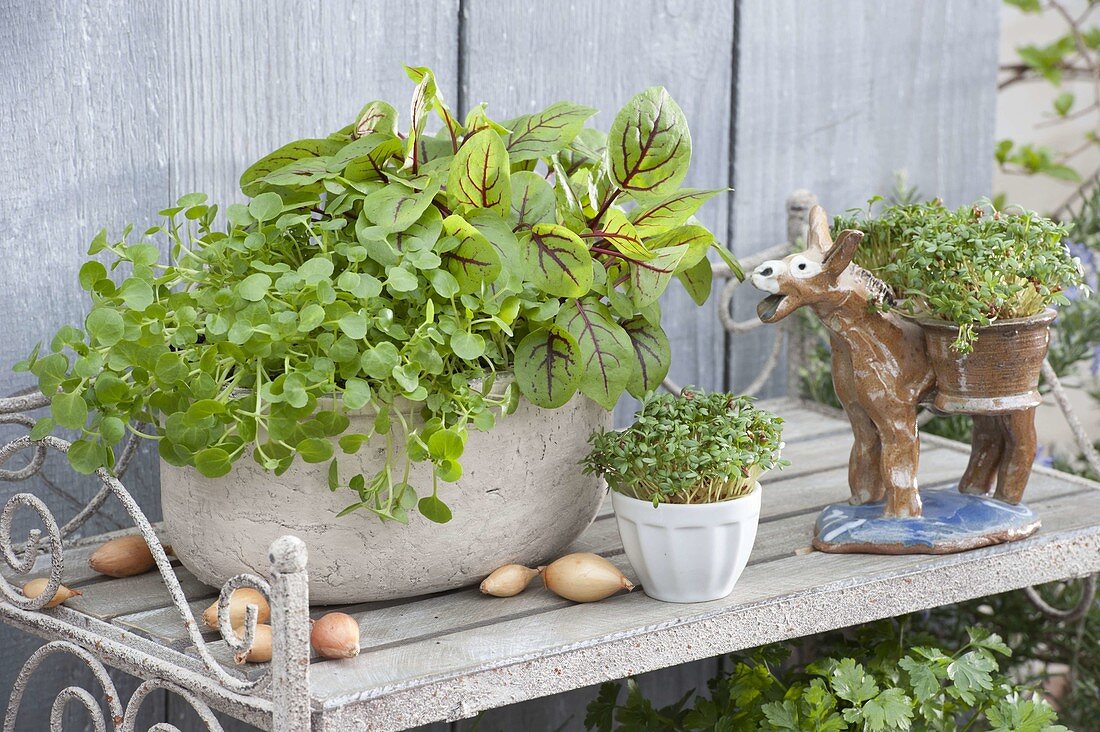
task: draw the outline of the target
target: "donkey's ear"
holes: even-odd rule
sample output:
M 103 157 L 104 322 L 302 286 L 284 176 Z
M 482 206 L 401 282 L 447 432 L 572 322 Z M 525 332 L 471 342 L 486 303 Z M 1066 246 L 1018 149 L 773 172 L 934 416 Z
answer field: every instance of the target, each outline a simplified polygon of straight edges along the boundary
M 835 243 L 825 256 L 822 271 L 834 278 L 839 276 L 851 263 L 864 235 L 860 230 L 844 230 L 839 234 Z
M 806 245 L 808 250 L 814 250 L 821 254 L 825 254 L 832 248 L 833 244 L 831 237 L 828 217 L 824 209 L 820 205 L 816 205 L 811 208 L 809 215 L 809 225 Z

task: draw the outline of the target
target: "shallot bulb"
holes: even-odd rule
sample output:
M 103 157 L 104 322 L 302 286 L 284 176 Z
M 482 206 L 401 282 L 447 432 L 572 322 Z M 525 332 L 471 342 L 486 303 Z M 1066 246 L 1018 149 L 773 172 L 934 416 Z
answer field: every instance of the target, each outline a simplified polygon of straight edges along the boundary
M 265 624 L 257 624 L 255 630 L 253 644 L 247 651 L 236 653 L 234 659 L 237 664 L 270 662 L 272 657 L 272 626 Z M 243 626 L 234 628 L 238 638 L 244 639 L 245 630 Z
M 501 567 L 490 574 L 480 585 L 480 591 L 485 594 L 497 597 L 511 597 L 523 591 L 540 572 L 536 569 L 532 569 L 518 564 L 509 564 Z
M 542 569 L 543 579 L 546 587 L 559 596 L 577 602 L 590 602 L 604 599 L 623 589 L 630 591 L 634 586 L 618 568 L 606 559 L 591 553 L 575 553 L 564 556 Z
M 59 585 L 55 593 L 48 603 L 43 607 L 48 608 L 53 608 L 63 603 L 72 597 L 83 595 L 80 591 L 71 589 L 63 585 Z M 31 599 L 39 597 L 46 589 L 49 582 L 49 578 L 39 578 L 28 581 L 22 589 L 24 596 Z
M 142 535 L 128 535 L 107 541 L 90 556 L 89 565 L 94 571 L 111 577 L 120 578 L 140 575 L 151 570 L 157 565 L 150 549 Z M 171 553 L 171 546 L 164 546 L 166 553 Z
M 312 647 L 321 657 L 329 659 L 351 658 L 357 656 L 360 650 L 360 630 L 358 622 L 352 616 L 339 612 L 333 612 L 325 615 L 313 623 L 310 640 Z
M 230 597 L 229 605 L 230 625 L 235 629 L 245 624 L 247 605 L 256 605 L 258 610 L 257 623 L 266 623 L 270 617 L 270 607 L 266 598 L 262 593 L 255 589 L 244 586 L 233 591 Z M 218 629 L 218 602 L 216 599 L 203 613 L 202 618 L 205 625 L 212 629 Z

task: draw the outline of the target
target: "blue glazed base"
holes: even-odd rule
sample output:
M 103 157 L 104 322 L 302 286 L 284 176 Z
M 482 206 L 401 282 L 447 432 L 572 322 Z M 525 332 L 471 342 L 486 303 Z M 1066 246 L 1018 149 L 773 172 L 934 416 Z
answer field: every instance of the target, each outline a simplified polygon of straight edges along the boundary
M 856 506 L 842 503 L 828 505 L 817 518 L 813 546 L 823 552 L 850 553 L 906 554 L 915 553 L 939 554 L 950 553 L 1025 538 L 1040 528 L 1039 517 L 1024 504 L 1012 505 L 990 497 L 959 493 L 956 488 L 922 490 L 923 516 L 918 518 L 882 518 L 883 501 Z

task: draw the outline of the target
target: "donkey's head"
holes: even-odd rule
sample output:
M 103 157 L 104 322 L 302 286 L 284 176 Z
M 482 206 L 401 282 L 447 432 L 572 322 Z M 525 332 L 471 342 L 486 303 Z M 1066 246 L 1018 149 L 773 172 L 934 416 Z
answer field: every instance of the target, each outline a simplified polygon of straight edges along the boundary
M 827 216 L 822 206 L 814 206 L 810 212 L 806 251 L 792 254 L 781 260 L 767 260 L 753 271 L 751 281 L 756 288 L 771 293 L 756 308 L 761 322 L 772 323 L 779 321 L 802 306 L 835 301 L 839 303 L 849 291 L 840 278 L 850 264 L 862 238 L 862 232 L 851 230 L 842 231 L 834 245 L 832 240 Z

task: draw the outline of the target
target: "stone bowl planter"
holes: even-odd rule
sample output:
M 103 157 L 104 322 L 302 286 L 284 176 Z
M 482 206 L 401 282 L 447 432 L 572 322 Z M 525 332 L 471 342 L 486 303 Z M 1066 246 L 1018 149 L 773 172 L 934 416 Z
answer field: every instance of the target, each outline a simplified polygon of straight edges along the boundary
M 929 357 L 936 375 L 937 389 L 933 406 L 941 412 L 990 415 L 1010 413 L 1037 406 L 1042 402 L 1038 389 L 1041 367 L 1049 346 L 1049 326 L 1057 314 L 1052 308 L 1031 317 L 998 321 L 990 325 L 976 329 L 977 336 L 972 352 L 962 355 L 950 348 L 957 335 L 957 326 L 950 322 L 928 319 L 916 319 L 923 330 Z
M 167 537 L 181 563 L 202 581 L 217 587 L 239 572 L 264 573 L 268 567 L 267 548 L 276 537 L 289 533 L 301 538 L 308 547 L 311 604 L 342 604 L 391 599 L 441 591 L 478 582 L 499 566 L 513 562 L 533 567 L 553 559 L 591 523 L 606 491 L 596 477 L 583 475 L 578 464 L 587 450 L 587 439 L 594 430 L 609 427 L 612 415 L 580 395 L 561 408 L 547 411 L 522 400 L 515 414 L 499 419 L 491 433 L 470 431 L 463 459 L 464 475 L 456 484 L 440 483 L 440 495 L 454 511 L 451 522 L 436 525 L 414 511 L 407 525 L 385 522 L 363 510 L 338 519 L 336 514 L 355 499 L 350 490 L 329 491 L 326 481 L 327 465 L 296 462 L 281 477 L 267 471 L 248 457 L 237 462 L 230 473 L 220 479 L 207 479 L 193 469 L 161 464 L 162 504 Z M 368 444 L 354 456 L 337 452 L 342 475 L 373 474 L 381 465 L 385 439 Z M 432 485 L 430 464 L 414 464 L 409 482 L 423 495 Z M 367 432 L 374 414 L 352 415 L 352 431 Z
M 730 594 L 747 564 L 756 537 L 761 507 L 761 489 L 758 482 L 750 494 L 727 501 L 699 504 L 654 504 L 615 491 L 611 492 L 616 521 L 625 552 L 638 575 L 645 593 L 657 600 L 680 603 L 702 602 L 719 599 Z

